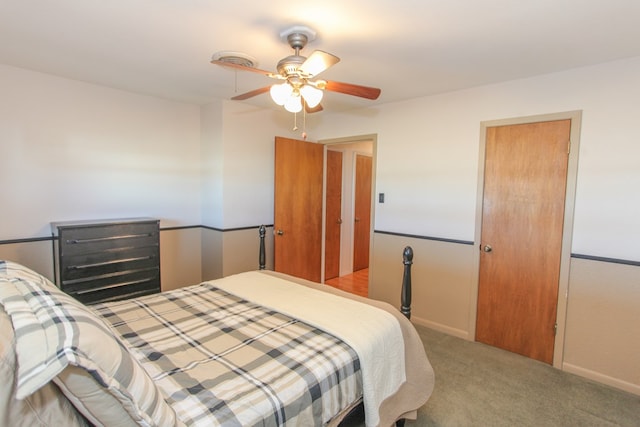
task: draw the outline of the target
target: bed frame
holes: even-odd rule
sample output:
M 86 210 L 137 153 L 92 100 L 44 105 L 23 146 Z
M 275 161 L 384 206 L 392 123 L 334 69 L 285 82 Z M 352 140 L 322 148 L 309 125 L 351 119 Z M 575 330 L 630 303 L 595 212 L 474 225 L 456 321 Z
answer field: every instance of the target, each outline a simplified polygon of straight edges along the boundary
M 411 300 L 412 298 L 411 267 L 413 263 L 413 250 L 410 246 L 406 246 L 403 251 L 403 274 L 401 290 L 401 303 L 400 312 L 409 320 L 411 316 Z M 265 241 L 266 231 L 266 227 L 262 224 L 259 228 L 259 269 L 262 270 L 266 269 Z M 346 420 L 355 417 L 364 417 L 364 411 L 362 408 L 362 402 L 345 417 L 340 425 L 343 425 Z M 396 420 L 396 427 L 402 427 L 406 424 L 404 419 Z

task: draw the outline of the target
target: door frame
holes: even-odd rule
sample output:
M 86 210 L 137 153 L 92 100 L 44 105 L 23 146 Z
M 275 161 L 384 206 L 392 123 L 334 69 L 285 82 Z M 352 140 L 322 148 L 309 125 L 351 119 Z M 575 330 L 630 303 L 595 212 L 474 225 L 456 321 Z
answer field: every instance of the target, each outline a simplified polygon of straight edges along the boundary
M 476 208 L 475 234 L 474 239 L 475 245 L 480 245 L 482 229 L 482 213 L 484 194 L 484 177 L 487 128 L 499 126 L 523 124 L 571 119 L 570 135 L 570 149 L 568 160 L 562 240 L 556 321 L 557 326 L 554 344 L 553 367 L 561 368 L 563 358 L 567 308 L 573 227 L 577 178 L 581 122 L 582 110 L 563 112 L 487 121 L 480 122 L 480 138 Z M 471 287 L 469 310 L 469 339 L 475 341 L 480 261 L 480 247 L 473 254 L 474 269 L 475 273 Z
M 371 147 L 372 166 L 371 199 L 370 224 L 369 264 L 373 253 L 373 235 L 375 220 L 375 216 L 376 172 L 377 144 L 377 134 L 364 134 L 351 136 L 318 140 L 318 143 L 325 145 L 325 154 L 329 145 L 334 149 L 339 150 L 340 145 L 360 143 L 363 142 L 371 142 Z M 323 216 L 322 220 L 324 224 L 326 212 L 326 153 L 325 160 L 323 181 Z M 322 233 L 322 283 L 324 283 L 325 247 L 324 243 L 326 238 L 324 225 Z M 343 272 L 343 266 L 341 260 L 340 271 L 341 275 Z M 350 249 L 352 257 L 353 247 L 353 241 Z M 345 248 L 341 247 L 341 251 Z M 369 276 L 369 284 L 371 278 Z M 352 204 L 355 202 L 352 199 Z M 353 240 L 353 236 L 350 237 Z

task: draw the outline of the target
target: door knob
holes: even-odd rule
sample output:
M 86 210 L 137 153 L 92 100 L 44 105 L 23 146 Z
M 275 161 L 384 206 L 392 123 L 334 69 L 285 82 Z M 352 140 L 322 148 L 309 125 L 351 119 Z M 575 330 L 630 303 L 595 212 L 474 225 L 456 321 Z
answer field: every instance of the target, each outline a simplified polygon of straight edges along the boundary
M 354 221 L 357 222 L 361 221 L 360 220 L 360 218 L 356 217 Z
M 343 222 L 341 218 L 338 218 L 337 223 L 338 224 L 342 224 L 342 222 Z
M 284 233 L 284 231 L 280 229 L 279 228 L 276 232 L 277 235 L 282 236 Z
M 489 245 L 485 245 L 483 249 L 483 251 L 489 253 L 487 252 L 492 252 L 492 247 Z

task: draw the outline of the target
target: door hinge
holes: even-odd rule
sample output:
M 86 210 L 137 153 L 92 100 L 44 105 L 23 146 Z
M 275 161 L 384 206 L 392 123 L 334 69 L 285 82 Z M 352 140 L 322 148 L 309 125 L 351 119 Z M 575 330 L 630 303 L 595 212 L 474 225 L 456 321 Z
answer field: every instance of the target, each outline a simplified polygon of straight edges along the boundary
M 571 140 L 569 140 L 568 143 L 567 150 L 567 154 L 570 154 L 571 148 Z
M 557 331 L 558 325 L 556 322 L 554 325 L 554 335 L 557 335 Z

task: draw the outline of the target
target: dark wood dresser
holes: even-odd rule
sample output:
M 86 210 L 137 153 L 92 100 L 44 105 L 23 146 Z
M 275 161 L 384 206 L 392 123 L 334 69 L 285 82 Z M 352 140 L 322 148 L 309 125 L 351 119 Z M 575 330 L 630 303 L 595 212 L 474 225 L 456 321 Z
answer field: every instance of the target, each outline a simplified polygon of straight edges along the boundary
M 135 218 L 94 221 L 55 222 L 51 223 L 54 240 L 54 266 L 57 286 L 83 303 L 88 304 L 125 299 L 160 292 L 159 220 L 151 218 Z

